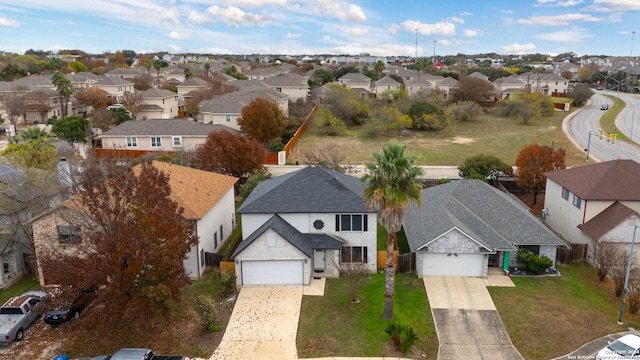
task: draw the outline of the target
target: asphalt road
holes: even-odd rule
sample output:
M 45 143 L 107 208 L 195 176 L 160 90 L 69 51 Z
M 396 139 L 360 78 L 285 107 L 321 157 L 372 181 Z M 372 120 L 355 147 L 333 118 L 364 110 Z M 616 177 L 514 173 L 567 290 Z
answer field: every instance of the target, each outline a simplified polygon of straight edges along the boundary
M 602 139 L 599 138 L 599 119 L 606 111 L 599 108 L 607 102 L 611 105 L 611 101 L 606 98 L 602 92 L 598 91 L 591 99 L 589 103 L 572 116 L 565 128 L 566 133 L 574 142 L 579 149 L 583 149 L 585 156 L 585 163 L 588 148 L 589 159 L 600 161 L 606 161 L 618 159 L 632 159 L 637 162 L 640 162 L 640 149 L 635 143 L 619 140 L 614 143 L 606 141 L 606 136 Z M 632 118 L 634 114 L 633 104 L 638 104 L 637 108 L 640 116 L 640 100 L 631 95 L 614 93 L 609 92 L 608 95 L 613 95 L 619 97 L 628 104 L 618 117 L 616 123 L 624 134 L 630 137 L 631 134 Z M 633 129 L 636 140 L 640 140 L 640 123 Z

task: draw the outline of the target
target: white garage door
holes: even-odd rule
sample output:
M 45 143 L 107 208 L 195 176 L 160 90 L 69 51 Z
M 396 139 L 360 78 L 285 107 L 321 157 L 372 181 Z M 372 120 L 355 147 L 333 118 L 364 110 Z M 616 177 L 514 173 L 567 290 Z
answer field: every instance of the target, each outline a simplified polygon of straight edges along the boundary
M 241 261 L 242 281 L 242 285 L 274 285 L 303 284 L 303 262 L 300 260 L 294 260 L 290 261 Z
M 483 277 L 483 271 L 484 263 L 482 254 L 458 254 L 458 256 L 434 253 L 422 254 L 423 259 L 421 276 L 466 276 Z

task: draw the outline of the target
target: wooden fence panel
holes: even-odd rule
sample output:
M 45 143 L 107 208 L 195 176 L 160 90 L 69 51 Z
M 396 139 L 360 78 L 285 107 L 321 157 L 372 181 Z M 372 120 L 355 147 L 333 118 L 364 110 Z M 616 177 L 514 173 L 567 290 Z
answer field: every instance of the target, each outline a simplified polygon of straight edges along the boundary
M 317 111 L 318 107 L 317 103 L 316 103 L 304 121 L 284 147 L 283 151 L 285 151 L 287 157 L 290 155 L 292 150 L 309 125 L 309 123 L 314 116 Z M 278 152 L 268 152 L 263 163 L 268 164 L 278 164 Z
M 235 274 L 235 263 L 232 261 L 223 261 L 221 262 L 220 263 L 220 269 L 221 273 L 228 273 L 236 275 Z
M 571 248 L 567 249 L 565 248 L 560 248 L 557 250 L 556 257 L 557 263 L 563 265 L 568 265 L 574 261 L 582 261 L 586 260 L 588 249 L 588 244 L 571 244 Z
M 397 269 L 399 273 L 411 273 L 415 272 L 416 268 L 416 254 L 413 252 L 409 253 L 401 254 L 398 257 Z
M 377 270 L 384 269 L 386 262 L 386 251 L 377 251 Z M 399 252 L 396 250 L 394 253 L 394 261 L 397 269 L 398 265 L 398 260 Z

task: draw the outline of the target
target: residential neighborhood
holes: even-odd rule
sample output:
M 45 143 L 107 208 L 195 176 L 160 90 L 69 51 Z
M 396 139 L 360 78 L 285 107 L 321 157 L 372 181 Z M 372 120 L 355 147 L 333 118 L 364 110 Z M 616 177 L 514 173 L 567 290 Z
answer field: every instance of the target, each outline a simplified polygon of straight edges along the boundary
M 0 256 L 0 285 L 7 294 L 22 285 L 51 293 L 48 312 L 66 308 L 77 317 L 60 326 L 34 321 L 25 336 L 0 350 L 1 355 L 40 359 L 60 351 L 79 359 L 114 352 L 121 348 L 151 348 L 160 353 L 182 353 L 193 359 L 275 359 L 351 357 L 460 359 L 476 353 L 481 358 L 530 359 L 591 356 L 640 321 L 637 252 L 632 251 L 638 222 L 639 157 L 608 157 L 611 149 L 633 146 L 633 116 L 640 80 L 636 57 L 535 58 L 479 56 L 427 58 L 369 56 L 216 56 L 201 54 L 136 54 L 129 51 L 108 55 L 69 52 L 43 55 L 43 71 L 0 81 Z M 557 334 L 570 328 L 568 319 L 588 310 L 584 331 L 563 342 Z M 611 135 L 608 139 L 584 125 L 588 146 L 568 126 L 591 119 Z M 560 322 L 546 341 L 535 342 L 522 334 L 541 331 L 554 316 Z M 117 335 L 129 326 L 140 329 L 142 317 L 150 319 L 146 331 L 154 340 Z M 627 327 L 606 323 L 621 302 L 629 304 L 619 312 Z M 109 333 L 89 346 L 80 334 L 88 330 Z M 90 302 L 71 312 L 79 294 L 91 293 Z M 114 332 L 104 325 L 105 311 L 115 315 Z M 588 288 L 582 296 L 569 291 L 573 287 Z M 155 315 L 166 311 L 170 327 Z M 586 150 L 592 151 L 592 162 L 585 166 Z M 351 344 L 350 335 L 369 346 Z M 612 103 L 611 109 L 599 110 L 602 102 Z M 178 328 L 190 329 L 175 337 Z

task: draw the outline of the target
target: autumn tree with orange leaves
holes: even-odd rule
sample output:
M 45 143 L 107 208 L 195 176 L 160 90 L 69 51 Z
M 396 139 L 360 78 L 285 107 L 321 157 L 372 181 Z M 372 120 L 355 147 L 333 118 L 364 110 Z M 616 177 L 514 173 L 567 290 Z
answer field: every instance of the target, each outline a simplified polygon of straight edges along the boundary
M 110 96 L 108 92 L 100 88 L 96 87 L 87 87 L 89 88 L 84 88 L 76 92 L 74 96 L 78 101 L 81 104 L 92 107 L 93 111 L 97 110 L 96 109 L 105 107 L 111 102 Z
M 267 147 L 270 140 L 281 136 L 286 126 L 286 119 L 284 115 L 277 105 L 266 98 L 258 97 L 245 106 L 241 111 L 241 118 L 238 119 L 238 123 L 249 136 Z
M 252 175 L 263 168 L 263 164 L 267 151 L 265 147 L 260 143 L 241 134 L 234 134 L 225 130 L 210 132 L 204 144 L 196 146 L 195 162 L 195 167 L 204 170 L 232 176 L 240 178 L 239 184 L 243 184 Z
M 565 159 L 566 153 L 564 149 L 555 149 L 549 146 L 530 144 L 521 149 L 516 160 L 516 180 L 518 185 L 533 192 L 533 204 L 536 204 L 537 196 L 540 192 L 544 191 L 546 184 L 546 177 L 542 173 L 566 168 Z
M 57 224 L 70 224 L 68 232 L 72 235 L 63 244 L 56 229 L 49 233 L 51 246 L 43 246 L 37 249 L 39 263 L 47 283 L 60 285 L 64 288 L 84 289 L 95 287 L 100 289 L 95 302 L 106 306 L 113 305 L 110 310 L 119 312 L 131 307 L 148 309 L 165 305 L 167 301 L 179 299 L 183 289 L 190 281 L 183 264 L 188 253 L 197 242 L 192 222 L 185 219 L 183 215 L 184 209 L 171 199 L 168 176 L 154 167 L 150 161 L 143 161 L 135 170 L 119 159 L 96 159 L 88 162 L 72 198 L 57 210 Z

